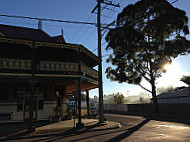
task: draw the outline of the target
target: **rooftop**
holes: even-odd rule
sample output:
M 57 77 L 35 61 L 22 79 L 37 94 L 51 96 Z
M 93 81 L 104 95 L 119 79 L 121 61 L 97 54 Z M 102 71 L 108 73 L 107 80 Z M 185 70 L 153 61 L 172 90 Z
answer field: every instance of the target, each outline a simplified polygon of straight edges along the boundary
M 38 29 L 36 29 L 24 27 L 13 26 L 0 24 L 0 37 L 4 37 L 8 38 L 19 39 L 30 40 L 34 41 L 49 42 L 62 43 L 66 43 L 65 40 L 62 35 L 60 35 L 53 37 L 50 36 L 42 30 Z

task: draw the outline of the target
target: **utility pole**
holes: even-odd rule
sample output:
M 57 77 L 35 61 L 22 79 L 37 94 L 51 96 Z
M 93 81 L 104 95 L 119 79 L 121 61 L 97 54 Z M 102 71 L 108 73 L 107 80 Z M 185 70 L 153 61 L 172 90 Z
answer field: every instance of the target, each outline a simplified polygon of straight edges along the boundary
M 103 123 L 104 122 L 103 105 L 103 90 L 102 75 L 102 60 L 101 45 L 101 18 L 100 20 L 101 16 L 100 17 L 101 13 L 101 4 L 102 0 L 97 0 L 98 2 L 97 8 L 98 8 L 97 20 L 98 36 L 98 74 L 99 90 L 99 123 Z
M 31 91 L 30 100 L 29 115 L 29 124 L 28 131 L 31 132 L 35 132 L 35 127 L 33 125 L 33 119 L 34 105 L 34 101 L 35 85 L 35 42 L 33 42 L 32 51 L 32 60 L 31 64 L 32 66 L 32 70 L 31 85 Z
M 119 5 L 115 5 L 111 3 L 113 2 L 104 2 L 104 0 L 97 0 L 98 3 L 92 11 L 91 13 L 95 13 L 93 12 L 97 9 L 98 10 L 97 15 L 97 22 L 98 38 L 98 75 L 99 91 L 99 123 L 103 123 L 104 121 L 104 115 L 103 111 L 104 113 L 103 106 L 103 88 L 102 73 L 102 60 L 101 45 L 101 37 L 102 39 L 101 30 L 101 3 L 104 3 L 105 4 L 119 7 Z

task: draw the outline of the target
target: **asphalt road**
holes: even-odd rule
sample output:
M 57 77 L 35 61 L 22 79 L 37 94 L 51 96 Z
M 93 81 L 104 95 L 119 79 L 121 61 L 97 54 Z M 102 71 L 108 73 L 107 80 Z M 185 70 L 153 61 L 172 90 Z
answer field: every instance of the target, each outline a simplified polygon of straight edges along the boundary
M 36 142 L 34 141 L 43 142 L 57 141 L 78 142 L 78 141 L 85 142 L 102 142 L 106 141 L 111 142 L 123 141 L 127 141 L 131 142 L 136 141 L 144 142 L 157 141 L 163 142 L 164 141 L 190 141 L 190 121 L 189 119 L 185 119 L 169 118 L 170 119 L 162 118 L 147 118 L 139 116 L 120 115 L 116 114 L 105 114 L 105 118 L 106 117 L 108 121 L 115 121 L 120 122 L 122 127 L 117 129 L 91 130 L 84 130 L 76 131 L 70 134 L 71 133 L 65 134 L 56 134 L 40 135 L 32 137 L 24 137 L 13 140 L 9 140 L 12 141 L 16 141 L 14 142 L 23 141 L 29 141 Z
M 106 116 L 108 120 L 117 121 L 121 122 L 124 126 L 114 133 L 115 137 L 112 138 L 107 141 L 130 141 L 128 142 L 135 141 L 148 141 L 146 142 L 153 141 L 161 141 L 159 142 L 168 141 L 166 142 L 175 141 L 190 141 L 190 119 L 180 118 L 166 118 L 162 117 L 158 118 L 154 117 L 155 118 L 148 117 L 148 118 L 133 116 L 123 115 L 107 114 Z

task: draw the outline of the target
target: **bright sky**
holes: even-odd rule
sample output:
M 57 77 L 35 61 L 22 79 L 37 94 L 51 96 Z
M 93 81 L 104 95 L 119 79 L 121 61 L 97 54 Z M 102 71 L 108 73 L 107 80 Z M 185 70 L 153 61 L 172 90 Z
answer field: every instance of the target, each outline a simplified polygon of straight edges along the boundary
M 48 18 L 75 21 L 96 22 L 97 15 L 90 13 L 97 4 L 96 0 L 33 0 L 29 1 L 25 0 L 0 0 L 0 14 L 15 15 L 28 16 L 42 18 Z M 43 21 L 43 30 L 52 36 L 61 34 L 61 27 L 64 32 L 65 41 L 69 43 L 82 44 L 91 51 L 93 51 L 97 56 L 97 50 L 95 50 L 97 47 L 97 30 L 95 26 L 89 25 L 84 25 L 70 24 L 54 22 L 47 22 Z M 164 76 L 157 81 L 157 87 L 165 87 L 169 85 L 178 86 L 185 85 L 178 80 L 183 75 L 190 75 L 190 68 L 189 63 L 190 59 L 190 55 L 187 56 L 179 57 L 175 59 L 168 71 Z M 104 94 L 110 94 L 120 92 L 126 95 L 132 95 L 137 94 L 140 92 L 146 92 L 139 87 L 134 85 L 130 85 L 126 83 L 120 84 L 116 82 L 112 82 L 106 78 L 105 71 L 108 65 L 105 61 L 107 57 L 103 57 L 103 84 Z M 121 12 L 124 7 L 130 3 L 136 2 L 138 0 L 111 0 L 115 4 L 119 3 L 121 7 L 119 8 L 109 6 L 106 8 L 113 9 L 111 10 L 106 9 L 102 10 L 102 15 L 101 19 L 102 23 L 108 24 L 115 20 L 118 12 Z M 37 28 L 38 21 L 32 20 L 28 20 L 0 17 L 0 23 L 4 24 Z M 190 8 L 189 10 L 190 1 L 186 0 L 180 0 L 174 4 L 174 6 L 183 10 L 186 11 L 188 17 L 190 17 Z M 106 45 L 105 40 L 105 34 L 102 40 L 102 55 L 110 54 L 105 50 Z M 95 90 L 90 91 L 91 97 L 98 94 L 98 89 L 93 89 Z M 144 86 L 150 86 L 146 82 L 142 82 Z M 173 2 L 175 0 L 169 0 L 169 2 Z M 102 4 L 103 8 L 106 5 Z M 187 37 L 190 39 L 190 36 Z

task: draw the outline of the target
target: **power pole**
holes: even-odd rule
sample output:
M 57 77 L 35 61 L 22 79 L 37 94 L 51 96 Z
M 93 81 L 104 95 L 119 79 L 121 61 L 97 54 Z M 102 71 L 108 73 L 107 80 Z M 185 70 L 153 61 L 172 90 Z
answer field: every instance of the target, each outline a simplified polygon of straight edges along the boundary
M 101 37 L 102 39 L 101 32 L 101 3 L 104 3 L 105 4 L 119 7 L 119 5 L 115 5 L 111 3 L 113 2 L 104 2 L 104 0 L 97 0 L 98 3 L 92 11 L 91 13 L 95 13 L 93 12 L 97 9 L 98 10 L 97 15 L 97 22 L 98 38 L 98 75 L 99 91 L 99 123 L 103 123 L 104 121 L 104 115 L 103 111 L 104 113 L 103 106 L 103 88 L 102 73 L 102 60 L 101 45 Z
M 101 13 L 101 4 L 102 0 L 97 0 L 98 2 L 98 7 L 97 5 L 98 10 L 97 19 L 98 37 L 98 58 L 99 56 L 98 61 L 98 74 L 99 90 L 99 123 L 103 123 L 104 122 L 103 103 L 103 90 L 102 75 L 102 60 L 101 45 L 101 18 L 100 20 L 101 16 L 100 17 Z
M 32 66 L 32 70 L 31 85 L 31 89 L 30 100 L 29 115 L 29 124 L 28 131 L 31 132 L 35 132 L 35 127 L 33 125 L 33 119 L 34 105 L 34 101 L 35 85 L 35 42 L 33 42 L 32 51 L 32 60 L 31 64 Z

